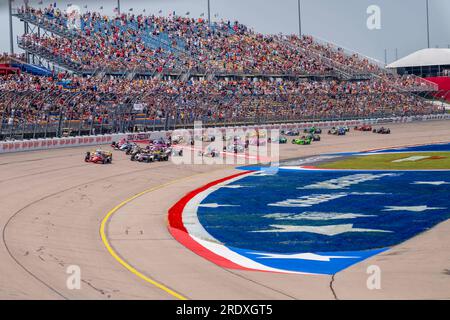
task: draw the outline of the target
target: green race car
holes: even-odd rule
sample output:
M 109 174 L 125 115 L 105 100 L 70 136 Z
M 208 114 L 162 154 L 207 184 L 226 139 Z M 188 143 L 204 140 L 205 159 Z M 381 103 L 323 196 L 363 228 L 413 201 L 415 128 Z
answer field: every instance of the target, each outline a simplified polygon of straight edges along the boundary
M 307 140 L 308 139 L 311 139 L 313 141 L 320 141 L 321 139 L 320 135 L 316 134 L 310 134 L 306 135 Z
M 305 128 L 304 133 L 314 134 L 318 135 L 316 134 L 321 134 L 322 132 L 323 131 L 319 128 L 315 127 L 310 127 L 312 128 L 306 129 Z
M 304 137 L 297 139 L 293 139 L 292 142 L 292 144 L 303 145 L 310 145 L 312 141 L 311 137 Z
M 287 142 L 287 138 L 285 137 L 278 137 L 280 138 L 271 139 L 269 138 L 271 143 L 286 144 Z

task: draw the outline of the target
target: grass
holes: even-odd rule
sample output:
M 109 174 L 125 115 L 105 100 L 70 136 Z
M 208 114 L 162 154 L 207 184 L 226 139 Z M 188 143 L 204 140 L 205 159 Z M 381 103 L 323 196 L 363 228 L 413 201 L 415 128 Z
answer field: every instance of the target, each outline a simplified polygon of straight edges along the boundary
M 413 152 L 409 153 L 400 153 L 378 154 L 366 156 L 361 156 L 353 157 L 338 161 L 324 163 L 317 166 L 318 168 L 335 169 L 362 169 L 375 170 L 379 169 L 398 170 L 445 169 L 450 169 L 450 152 Z M 430 158 L 413 161 L 395 162 L 392 161 L 409 158 L 416 156 L 426 156 Z

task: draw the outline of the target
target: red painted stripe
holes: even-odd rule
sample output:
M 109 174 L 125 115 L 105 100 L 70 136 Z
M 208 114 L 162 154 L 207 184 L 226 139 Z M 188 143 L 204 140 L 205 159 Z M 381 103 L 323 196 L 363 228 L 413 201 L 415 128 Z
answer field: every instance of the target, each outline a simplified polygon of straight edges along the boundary
M 241 266 L 221 256 L 220 256 L 201 245 L 192 238 L 183 224 L 182 217 L 184 209 L 188 202 L 198 194 L 218 184 L 249 173 L 253 171 L 246 171 L 211 182 L 195 190 L 188 193 L 169 209 L 168 222 L 169 222 L 168 229 L 173 237 L 184 246 L 198 255 L 224 268 L 246 270 L 253 270 Z
M 313 166 L 301 166 L 301 168 L 308 169 L 319 169 L 317 167 Z

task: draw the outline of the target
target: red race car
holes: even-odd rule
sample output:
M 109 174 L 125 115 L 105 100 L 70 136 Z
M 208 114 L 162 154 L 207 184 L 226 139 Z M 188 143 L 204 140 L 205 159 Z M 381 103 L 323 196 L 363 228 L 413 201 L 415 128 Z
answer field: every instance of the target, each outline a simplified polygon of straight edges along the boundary
M 360 126 L 356 126 L 354 129 L 354 130 L 359 131 L 372 131 L 372 126 L 368 125 L 364 125 Z
M 110 152 L 100 150 L 97 150 L 93 151 L 88 151 L 86 154 L 85 158 L 85 162 L 97 163 L 106 164 L 111 164 L 112 162 L 112 153 Z

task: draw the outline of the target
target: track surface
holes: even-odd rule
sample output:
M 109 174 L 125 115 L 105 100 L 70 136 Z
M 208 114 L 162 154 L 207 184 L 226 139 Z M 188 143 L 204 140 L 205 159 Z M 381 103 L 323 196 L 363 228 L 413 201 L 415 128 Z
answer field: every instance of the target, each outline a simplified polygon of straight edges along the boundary
M 121 207 L 109 219 L 105 229 L 107 238 L 115 252 L 141 274 L 190 299 L 345 299 L 349 298 L 416 299 L 450 299 L 450 220 L 380 255 L 356 265 L 334 276 L 306 276 L 237 271 L 223 269 L 195 255 L 173 239 L 167 231 L 167 209 L 189 191 L 215 180 L 237 172 L 232 166 L 180 165 L 169 163 L 140 164 L 131 162 L 123 153 L 115 152 L 113 165 L 93 165 L 83 163 L 84 149 L 74 148 L 56 150 L 13 154 L 0 156 L 0 229 L 3 233 L 0 248 L 0 299 L 176 299 L 173 295 L 143 280 L 125 268 L 106 250 L 99 233 L 101 221 L 116 205 L 145 190 L 153 190 Z M 323 141 L 310 146 L 295 146 L 290 144 L 281 146 L 281 158 L 290 158 L 334 152 L 354 151 L 414 144 L 450 141 L 450 121 L 391 125 L 393 135 L 385 136 L 369 133 L 351 132 L 347 137 L 323 136 Z M 367 290 L 367 266 L 377 264 L 382 270 L 382 290 Z M 66 285 L 68 275 L 65 271 L 70 264 L 81 267 L 82 290 L 69 290 Z

